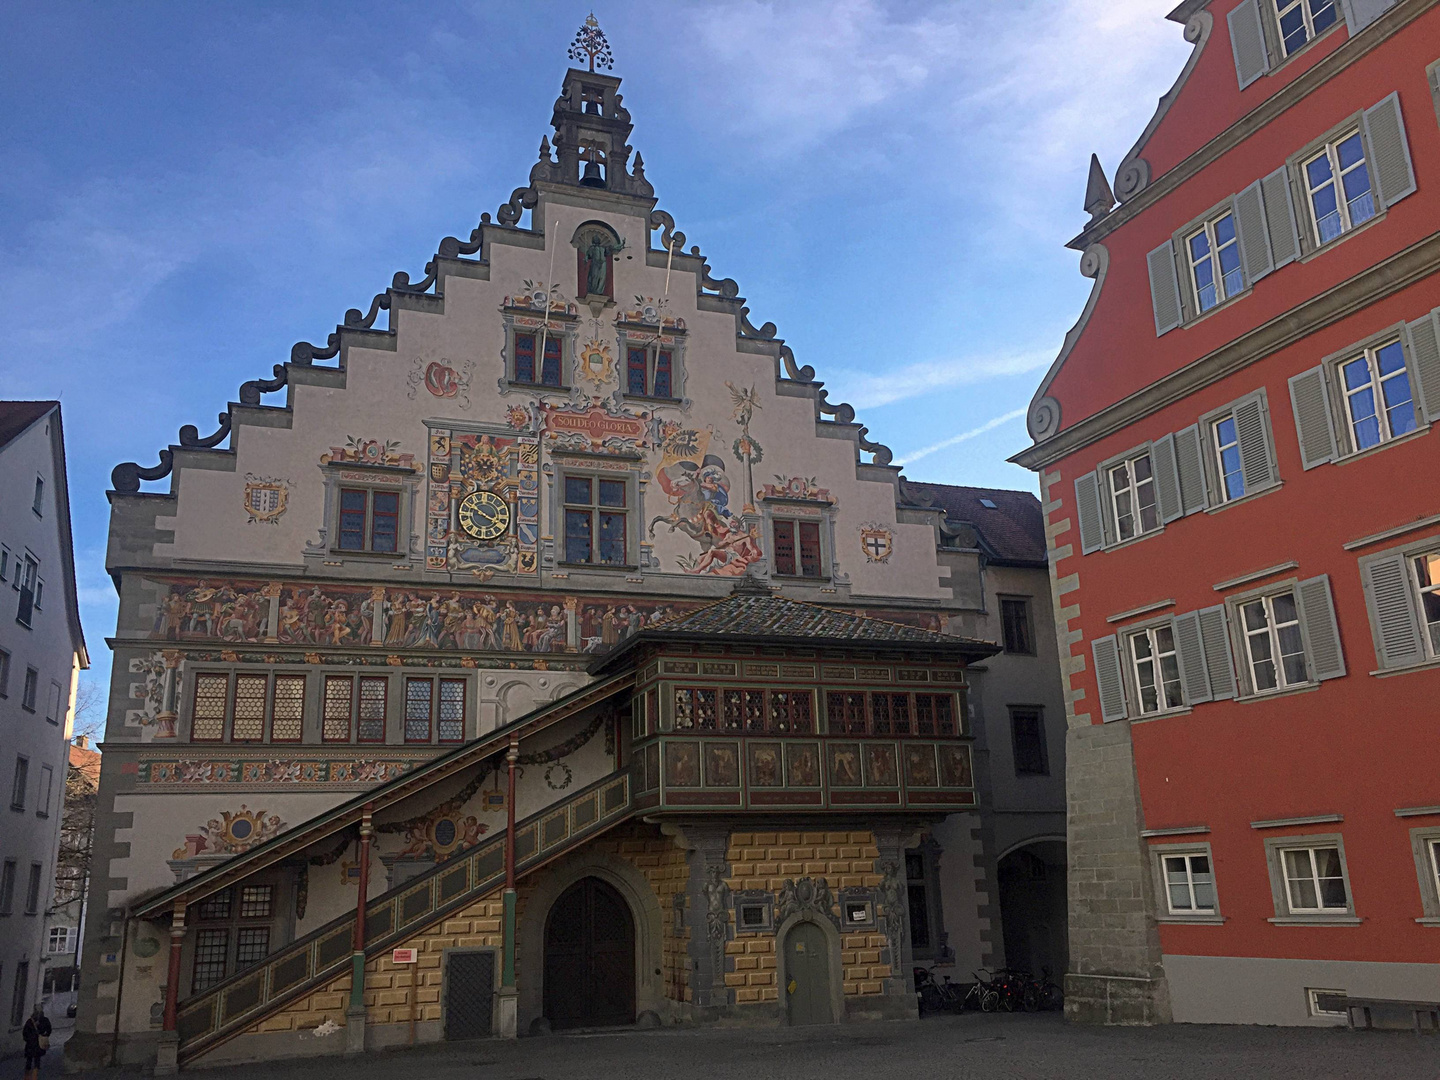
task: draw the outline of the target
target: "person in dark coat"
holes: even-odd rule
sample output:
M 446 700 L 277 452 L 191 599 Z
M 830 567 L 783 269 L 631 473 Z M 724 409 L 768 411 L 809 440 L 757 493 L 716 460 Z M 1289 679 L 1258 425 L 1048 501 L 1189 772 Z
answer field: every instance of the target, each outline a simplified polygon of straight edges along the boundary
M 37 1080 L 40 1063 L 48 1048 L 52 1029 L 51 1023 L 44 1013 L 42 1005 L 36 1004 L 32 1015 L 25 1023 L 22 1033 L 24 1043 L 26 1080 Z

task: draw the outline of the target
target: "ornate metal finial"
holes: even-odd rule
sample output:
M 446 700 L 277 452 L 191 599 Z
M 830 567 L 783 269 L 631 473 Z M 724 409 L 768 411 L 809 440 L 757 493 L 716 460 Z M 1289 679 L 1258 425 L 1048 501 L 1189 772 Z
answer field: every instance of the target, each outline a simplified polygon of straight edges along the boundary
M 603 69 L 613 69 L 613 56 L 605 35 L 592 12 L 578 31 L 568 53 L 568 58 L 577 61 L 588 59 L 590 72 L 594 72 L 598 66 Z

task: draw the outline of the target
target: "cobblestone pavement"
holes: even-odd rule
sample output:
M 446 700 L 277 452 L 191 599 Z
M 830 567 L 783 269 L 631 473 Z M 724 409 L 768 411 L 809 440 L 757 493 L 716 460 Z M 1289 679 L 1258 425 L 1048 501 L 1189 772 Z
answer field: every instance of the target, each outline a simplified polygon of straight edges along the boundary
M 1440 1038 L 1401 1033 L 1355 1033 L 1348 1030 L 1175 1026 L 1146 1029 L 1097 1029 L 1066 1025 L 1056 1016 L 967 1015 L 914 1021 L 797 1029 L 679 1029 L 563 1035 L 509 1042 L 481 1041 L 373 1053 L 358 1061 L 339 1058 L 191 1071 L 206 1080 L 228 1080 L 264 1076 L 266 1080 L 356 1080 L 416 1076 L 429 1080 L 672 1080 L 683 1077 L 722 1080 L 870 1080 L 1196 1080 L 1349 1080 L 1437 1080 L 1440 1076 Z

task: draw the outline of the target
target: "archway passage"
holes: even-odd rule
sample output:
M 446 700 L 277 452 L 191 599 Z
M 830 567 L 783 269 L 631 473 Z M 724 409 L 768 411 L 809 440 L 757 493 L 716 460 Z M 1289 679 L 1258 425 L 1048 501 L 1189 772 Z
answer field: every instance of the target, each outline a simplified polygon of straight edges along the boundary
M 1006 963 L 1013 968 L 1030 971 L 1038 978 L 1047 968 L 1056 983 L 1060 983 L 1067 968 L 1066 846 L 1060 841 L 1038 841 L 1004 855 L 998 862 L 999 896 Z
M 832 1008 L 829 946 L 823 931 L 812 922 L 798 922 L 785 934 L 785 950 L 787 985 L 784 989 L 789 998 L 789 1020 L 792 1025 L 827 1024 L 835 1021 Z
M 550 909 L 545 934 L 544 1012 L 553 1029 L 628 1024 L 635 1021 L 635 928 L 628 904 L 612 886 L 597 877 L 584 877 L 565 891 Z

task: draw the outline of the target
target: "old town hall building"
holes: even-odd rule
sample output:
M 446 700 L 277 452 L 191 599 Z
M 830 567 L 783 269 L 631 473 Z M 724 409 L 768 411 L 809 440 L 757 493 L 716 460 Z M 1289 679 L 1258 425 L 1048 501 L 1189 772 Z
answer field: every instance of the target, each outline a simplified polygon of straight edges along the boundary
M 121 595 L 95 843 L 95 897 L 72 1061 L 177 1064 L 358 1051 L 405 1041 L 721 1018 L 787 1024 L 915 1014 L 914 963 L 963 974 L 982 964 L 1064 965 L 1063 718 L 1039 501 L 1025 494 L 907 483 L 847 405 L 829 402 L 820 382 L 673 225 L 627 141 L 633 128 L 593 21 L 576 38 L 591 70 L 570 69 L 527 184 L 463 239 L 446 238 L 419 281 L 404 274 L 319 346 L 301 343 L 270 378 L 244 384 L 213 435 L 186 426 L 156 466 L 115 469 L 108 565 Z

